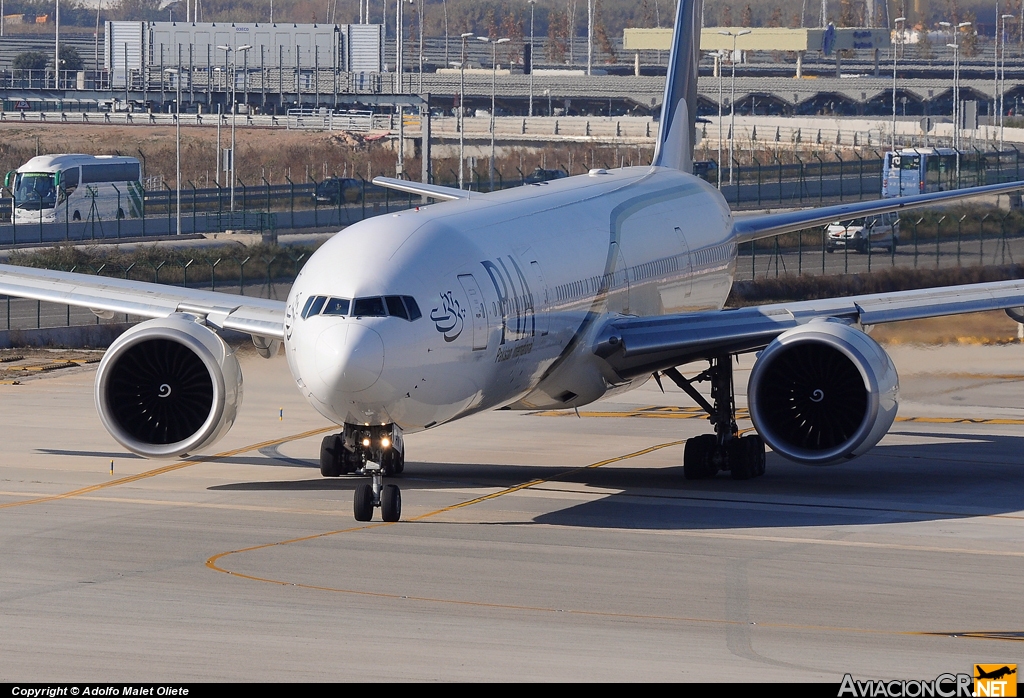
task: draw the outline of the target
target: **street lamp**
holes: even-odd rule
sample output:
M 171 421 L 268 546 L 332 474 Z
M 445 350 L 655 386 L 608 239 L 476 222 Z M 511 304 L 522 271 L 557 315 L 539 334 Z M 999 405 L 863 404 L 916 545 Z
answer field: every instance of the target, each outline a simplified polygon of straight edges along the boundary
M 442 0 L 445 36 L 445 64 L 447 67 L 450 63 L 449 58 L 449 32 L 446 0 Z
M 729 180 L 730 186 L 733 182 L 733 162 L 735 131 L 735 87 L 737 41 L 740 36 L 750 34 L 752 30 L 746 29 L 735 33 L 725 30 L 720 30 L 719 34 L 732 37 L 733 41 L 731 86 L 730 109 L 731 122 L 730 127 L 729 150 Z
M 466 58 L 466 40 L 474 36 L 472 32 L 461 33 L 462 49 L 460 68 L 460 87 L 458 125 L 460 137 L 459 152 L 459 188 L 464 190 L 464 163 L 465 159 L 464 150 L 465 143 L 464 134 L 464 120 L 465 112 L 464 101 L 465 87 L 464 82 Z
M 529 92 L 529 107 L 528 116 L 533 118 L 533 107 L 534 85 L 533 74 L 534 52 L 534 13 L 537 0 L 527 0 L 531 10 L 530 37 L 530 69 Z
M 719 51 L 717 57 L 718 64 L 717 69 L 719 80 L 719 106 L 718 133 L 719 137 L 718 142 L 717 183 L 718 188 L 721 189 L 722 183 L 722 170 L 721 163 L 723 151 L 723 110 L 724 96 L 723 73 L 723 66 L 725 55 L 725 51 Z
M 954 25 L 948 22 L 939 22 L 940 26 L 951 29 L 953 43 L 947 44 L 948 47 L 953 49 L 953 61 L 954 65 L 953 82 L 953 145 L 956 155 L 956 174 L 958 185 L 960 180 L 960 154 L 961 118 L 959 76 L 959 51 L 958 36 L 960 29 L 971 26 L 971 22 L 964 22 Z
M 1005 63 L 1006 41 L 1005 37 L 1007 20 L 1014 19 L 1014 16 L 1010 14 L 1004 14 L 1000 17 L 1003 21 L 1003 32 L 1004 36 L 1001 48 L 1002 52 L 1000 58 L 1000 75 L 998 91 L 999 125 L 999 149 L 1001 153 L 1003 148 L 1004 130 L 1005 96 Z
M 231 123 L 230 174 L 230 211 L 234 212 L 235 206 L 236 157 L 235 159 L 236 137 L 235 139 L 237 106 L 236 102 L 237 64 L 237 52 L 245 52 L 252 48 L 251 44 L 237 47 L 232 47 L 220 44 L 217 49 L 225 51 L 225 61 L 230 52 L 231 58 L 231 78 L 232 82 L 231 101 L 232 118 Z
M 176 234 L 180 236 L 182 234 L 181 225 L 181 174 L 180 123 L 181 81 L 180 68 L 167 68 L 165 72 L 176 77 L 176 112 L 175 116 L 176 136 Z
M 510 38 L 493 39 L 489 37 L 477 37 L 479 40 L 492 45 L 492 101 L 490 117 L 491 153 L 489 168 L 489 185 L 490 191 L 494 191 L 495 157 L 496 150 L 495 145 L 495 120 L 496 98 L 496 49 L 497 45 L 509 42 Z
M 893 45 L 893 80 L 892 103 L 892 113 L 893 117 L 892 126 L 892 149 L 895 153 L 896 148 L 897 110 L 897 68 L 898 46 L 902 41 L 902 32 L 900 28 L 900 24 L 906 21 L 906 17 L 899 17 L 894 20 L 895 34 L 897 41 Z

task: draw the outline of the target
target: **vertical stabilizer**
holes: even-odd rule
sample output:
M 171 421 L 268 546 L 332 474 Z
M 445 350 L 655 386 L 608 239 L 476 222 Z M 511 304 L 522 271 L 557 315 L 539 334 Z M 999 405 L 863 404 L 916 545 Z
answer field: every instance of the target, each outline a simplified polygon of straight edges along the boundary
M 701 24 L 703 0 L 679 0 L 678 4 L 661 118 L 659 135 L 653 162 L 654 166 L 667 167 L 692 172 L 692 167 L 697 101 L 697 87 Z

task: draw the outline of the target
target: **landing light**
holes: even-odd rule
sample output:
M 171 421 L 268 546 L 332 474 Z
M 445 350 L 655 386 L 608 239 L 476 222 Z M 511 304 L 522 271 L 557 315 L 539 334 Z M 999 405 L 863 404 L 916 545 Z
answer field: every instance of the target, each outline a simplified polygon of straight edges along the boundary
M 385 437 L 381 439 L 381 448 L 386 449 L 390 447 L 390 442 L 389 438 Z
M 361 444 L 365 447 L 369 447 L 371 442 L 369 438 L 364 438 Z

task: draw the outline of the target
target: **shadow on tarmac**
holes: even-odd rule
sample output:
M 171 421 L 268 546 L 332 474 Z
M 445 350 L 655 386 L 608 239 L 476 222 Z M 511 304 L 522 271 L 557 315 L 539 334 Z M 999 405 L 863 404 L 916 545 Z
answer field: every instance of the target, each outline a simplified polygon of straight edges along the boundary
M 1024 509 L 1024 464 L 1019 437 L 891 432 L 897 436 L 943 440 L 939 443 L 879 446 L 860 459 L 828 467 L 812 467 L 796 464 L 770 453 L 766 476 L 749 481 L 732 481 L 727 472 L 703 481 L 685 481 L 681 467 L 646 467 L 627 461 L 595 469 L 571 470 L 570 466 L 525 466 L 492 464 L 408 463 L 404 475 L 390 478 L 412 497 L 417 489 L 432 490 L 482 488 L 481 494 L 533 480 L 545 480 L 544 489 L 557 491 L 561 485 L 612 491 L 598 498 L 534 517 L 532 523 L 566 526 L 650 529 L 713 529 L 849 525 L 950 519 L 1015 512 Z M 210 487 L 214 491 L 350 491 L 368 479 L 355 475 L 294 481 L 242 482 Z M 239 462 L 270 464 L 276 461 L 240 458 Z

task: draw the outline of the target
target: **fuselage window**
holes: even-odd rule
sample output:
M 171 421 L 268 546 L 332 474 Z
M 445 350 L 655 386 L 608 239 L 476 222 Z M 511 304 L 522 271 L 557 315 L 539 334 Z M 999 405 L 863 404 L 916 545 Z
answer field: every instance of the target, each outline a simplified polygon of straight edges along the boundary
M 350 306 L 350 300 L 342 298 L 333 298 L 332 296 L 326 304 L 323 310 L 323 314 L 326 315 L 343 316 L 348 315 Z
M 355 299 L 352 310 L 352 315 L 356 316 L 373 317 L 383 317 L 387 315 L 382 297 L 371 297 L 369 298 L 359 298 Z

